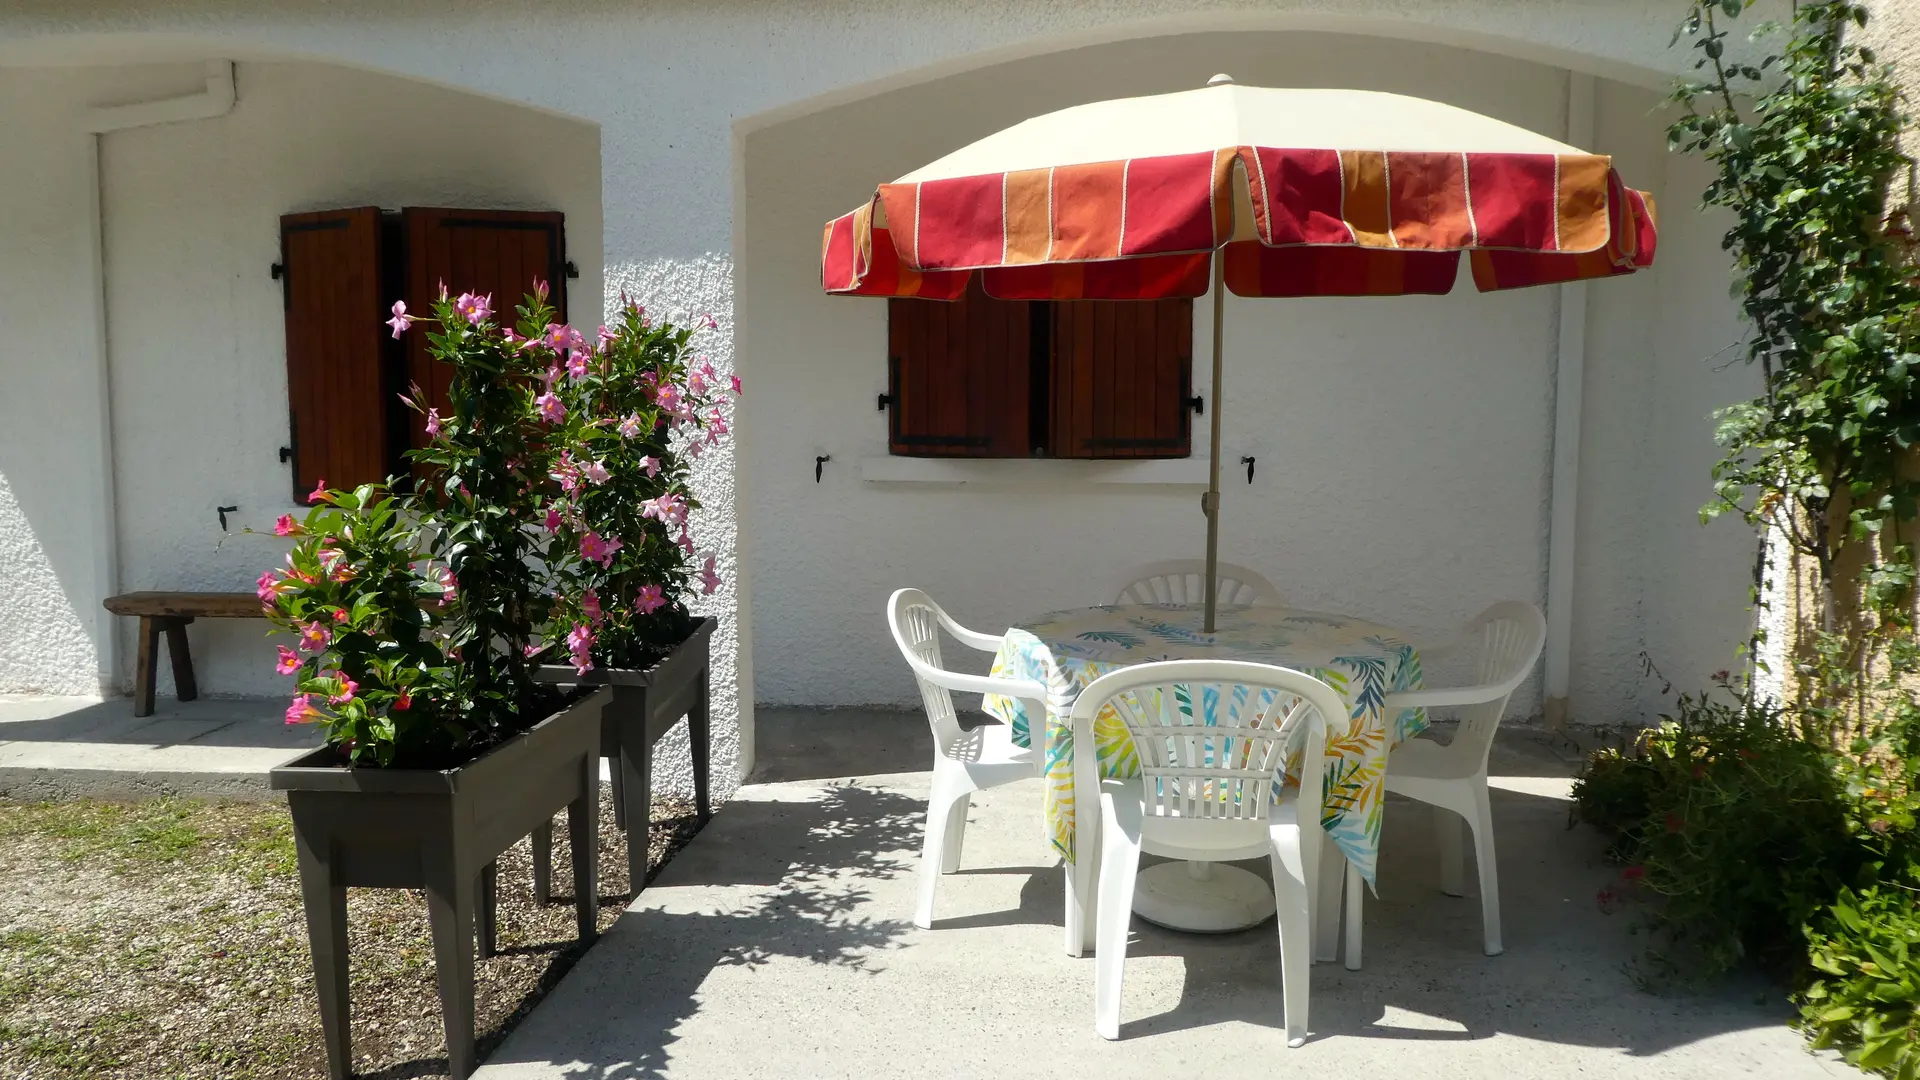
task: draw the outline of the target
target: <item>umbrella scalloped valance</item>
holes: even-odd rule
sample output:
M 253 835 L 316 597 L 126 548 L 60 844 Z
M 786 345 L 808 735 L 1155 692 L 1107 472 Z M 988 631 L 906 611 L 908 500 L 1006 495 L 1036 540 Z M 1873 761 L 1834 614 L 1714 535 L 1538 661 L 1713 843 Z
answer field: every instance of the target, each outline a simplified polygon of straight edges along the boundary
M 1230 292 L 1249 297 L 1356 296 L 1448 293 L 1454 285 L 1460 252 L 1468 252 L 1475 284 L 1483 292 L 1625 274 L 1651 265 L 1657 240 L 1651 197 L 1625 186 L 1605 155 L 1290 149 L 1245 145 L 1217 150 L 882 184 L 870 203 L 827 224 L 823 239 L 822 286 L 834 294 L 957 299 L 976 270 L 988 294 L 1007 299 L 1136 299 L 1201 296 L 1208 289 L 1213 251 L 1224 248 L 1222 274 Z M 1251 221 L 1236 221 L 1235 204 L 1251 209 Z

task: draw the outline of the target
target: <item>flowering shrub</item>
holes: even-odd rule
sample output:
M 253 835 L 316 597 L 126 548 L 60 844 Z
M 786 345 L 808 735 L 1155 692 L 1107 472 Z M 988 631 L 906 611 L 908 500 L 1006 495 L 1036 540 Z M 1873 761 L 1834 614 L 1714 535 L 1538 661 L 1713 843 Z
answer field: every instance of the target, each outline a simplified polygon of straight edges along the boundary
M 287 723 L 318 722 L 325 730 L 327 744 L 340 748 L 356 763 L 391 765 L 400 760 L 441 760 L 458 749 L 461 718 L 469 705 L 463 670 L 448 654 L 447 608 L 457 596 L 449 571 L 420 563 L 423 541 L 411 503 L 371 484 L 349 492 L 315 492 L 316 505 L 302 524 L 283 516 L 275 532 L 300 538 L 282 570 L 263 572 L 256 586 L 274 624 L 296 637 L 295 647 L 278 646 L 277 671 L 295 677 L 297 691 L 286 713 Z
M 276 629 L 294 635 L 296 647 L 280 646 L 279 670 L 298 679 L 287 722 L 317 722 L 350 763 L 434 768 L 461 762 L 554 711 L 560 694 L 534 678 L 542 654 L 562 650 L 582 673 L 594 665 L 639 666 L 686 637 L 692 622 L 681 601 L 696 583 L 709 594 L 720 584 L 713 555 L 701 553 L 688 529 L 688 513 L 698 508 L 687 486 L 688 461 L 728 433 L 724 405 L 740 392 L 737 378 L 722 386 L 711 365 L 687 357 L 693 330 L 649 322 L 638 305 L 627 305 L 619 324 L 590 337 L 554 320 L 544 284 L 536 282 L 513 330 L 498 325 L 489 296 L 440 297 L 431 316 L 415 316 L 396 303 L 389 324 L 396 338 L 419 321 L 432 355 L 452 369 L 446 416 L 415 387 L 404 402 L 424 415 L 428 444 L 409 453 L 419 472 L 413 493 L 394 494 L 398 481 L 340 493 L 320 484 L 304 522 L 283 517 L 275 532 L 298 538 L 285 569 L 262 574 L 258 592 Z
M 596 341 L 570 337 L 543 376 L 543 416 L 552 426 L 551 494 L 542 518 L 557 601 L 548 629 L 553 649 L 582 673 L 596 666 L 644 668 L 687 636 L 694 624 L 681 600 L 696 588 L 709 595 L 721 584 L 713 555 L 702 551 L 690 529 L 689 515 L 700 507 L 688 484 L 689 462 L 729 433 L 725 405 L 740 393 L 738 378 L 722 380 L 709 363 L 689 355 L 695 330 L 649 319 L 639 304 L 624 303 L 617 325 L 602 328 Z

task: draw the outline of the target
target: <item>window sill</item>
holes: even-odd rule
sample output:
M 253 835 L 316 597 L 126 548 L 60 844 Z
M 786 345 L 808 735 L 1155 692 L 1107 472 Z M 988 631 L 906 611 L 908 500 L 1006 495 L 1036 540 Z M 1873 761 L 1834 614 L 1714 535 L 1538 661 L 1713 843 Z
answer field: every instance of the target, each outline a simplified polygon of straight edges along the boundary
M 1208 458 L 1196 456 L 1177 459 L 1124 460 L 1004 459 L 975 460 L 885 456 L 860 458 L 857 470 L 862 481 L 870 484 L 994 488 L 1056 488 L 1066 486 L 1157 486 L 1181 488 L 1206 488 L 1208 480 Z

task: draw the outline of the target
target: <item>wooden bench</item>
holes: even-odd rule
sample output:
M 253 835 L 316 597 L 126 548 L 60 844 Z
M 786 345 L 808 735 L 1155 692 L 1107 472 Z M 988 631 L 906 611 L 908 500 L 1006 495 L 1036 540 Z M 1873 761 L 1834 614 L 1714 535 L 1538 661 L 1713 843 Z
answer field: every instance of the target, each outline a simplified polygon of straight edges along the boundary
M 265 618 L 265 611 L 258 595 L 248 592 L 219 593 L 150 591 L 117 595 L 104 600 L 104 607 L 115 615 L 140 617 L 135 686 L 134 716 L 147 716 L 153 713 L 156 677 L 156 653 L 160 634 L 165 633 L 179 701 L 189 701 L 197 698 L 197 689 L 185 627 L 197 618 Z

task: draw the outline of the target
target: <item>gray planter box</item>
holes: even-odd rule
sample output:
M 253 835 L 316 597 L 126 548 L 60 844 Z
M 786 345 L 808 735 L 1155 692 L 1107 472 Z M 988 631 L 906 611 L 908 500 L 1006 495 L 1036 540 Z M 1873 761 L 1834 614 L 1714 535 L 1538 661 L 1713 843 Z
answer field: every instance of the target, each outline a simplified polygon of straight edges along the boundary
M 494 861 L 502 851 L 568 809 L 579 941 L 595 938 L 600 721 L 612 692 L 601 689 L 464 765 L 444 770 L 349 768 L 334 765 L 331 748 L 309 752 L 270 772 L 270 787 L 286 792 L 292 818 L 330 1075 L 345 1080 L 351 1071 L 345 890 L 349 887 L 425 889 L 452 1077 L 465 1078 L 475 1069 L 474 964 L 477 926 L 480 956 L 491 955 L 494 947 Z
M 682 644 L 661 661 L 646 669 L 593 669 L 582 676 L 566 665 L 541 666 L 536 677 L 550 683 L 608 686 L 613 698 L 601 716 L 600 753 L 612 762 L 611 775 L 617 826 L 630 832 L 627 859 L 631 896 L 637 897 L 645 886 L 651 799 L 650 782 L 653 747 L 682 716 L 687 717 L 698 820 L 703 823 L 710 817 L 709 641 L 718 621 L 710 617 L 702 619 Z M 534 831 L 534 890 L 536 901 L 545 904 L 550 896 L 551 827 Z M 638 821 L 639 839 L 631 837 L 631 823 Z

